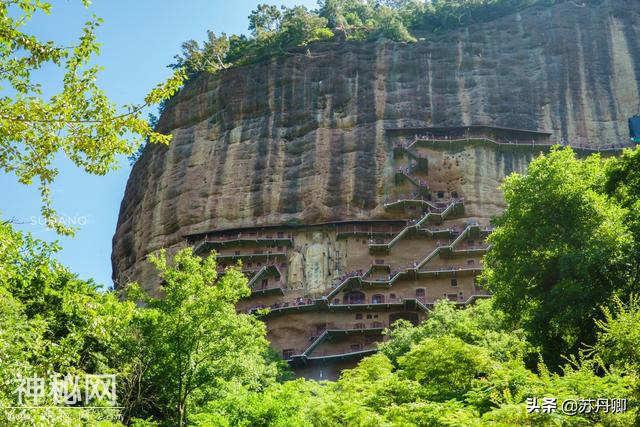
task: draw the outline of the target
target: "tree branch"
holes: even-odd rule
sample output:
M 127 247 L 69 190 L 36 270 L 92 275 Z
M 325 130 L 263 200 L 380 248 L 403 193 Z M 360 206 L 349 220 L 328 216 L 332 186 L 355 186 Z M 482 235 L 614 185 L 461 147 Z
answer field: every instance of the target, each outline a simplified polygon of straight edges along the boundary
M 55 119 L 34 119 L 18 117 L 13 117 L 5 115 L 1 115 L 1 117 L 6 120 L 16 122 L 39 123 L 78 123 L 82 124 L 101 123 L 105 122 L 105 120 L 77 120 Z M 126 117 L 137 113 L 148 106 L 149 106 L 148 102 L 138 106 L 130 112 L 124 113 L 111 118 L 110 120 L 118 119 Z

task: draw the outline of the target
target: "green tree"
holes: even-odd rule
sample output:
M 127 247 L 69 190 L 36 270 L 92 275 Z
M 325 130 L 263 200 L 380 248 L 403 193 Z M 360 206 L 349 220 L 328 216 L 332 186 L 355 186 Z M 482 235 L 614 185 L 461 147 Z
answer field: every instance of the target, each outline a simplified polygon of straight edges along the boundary
M 226 62 L 231 63 L 242 63 L 245 58 L 245 54 L 250 48 L 252 44 L 251 40 L 247 36 L 243 35 L 233 35 L 229 37 L 229 50 L 226 56 Z
M 396 9 L 385 6 L 380 6 L 377 11 L 377 33 L 382 36 L 395 41 L 415 42 L 416 40 L 409 32 L 402 18 Z
M 272 426 L 276 427 L 301 426 L 311 425 L 306 414 L 306 408 L 313 404 L 317 397 L 324 393 L 323 386 L 316 382 L 299 379 L 282 383 L 275 383 L 259 392 L 251 391 L 246 387 L 236 384 L 229 384 L 228 388 L 224 390 L 223 397 L 210 402 L 198 413 L 191 416 L 190 421 L 193 425 L 205 427 L 216 426 L 242 426 L 263 427 Z
M 181 53 L 174 56 L 175 62 L 169 65 L 170 68 L 177 69 L 183 68 L 190 78 L 198 74 L 199 72 L 204 71 L 204 64 L 203 51 L 198 41 L 191 39 L 182 43 L 180 47 L 181 49 Z
M 625 222 L 630 230 L 633 234 L 635 243 L 633 248 L 634 268 L 632 271 L 632 281 L 637 283 L 640 279 L 640 148 L 638 146 L 633 150 L 624 150 L 622 156 L 610 158 L 606 164 L 606 174 L 605 191 L 612 197 L 625 209 Z
M 576 402 L 601 396 L 629 399 L 632 381 L 629 377 L 616 372 L 607 372 L 602 375 L 602 366 L 592 359 L 573 359 L 571 363 L 566 363 L 558 373 L 550 373 L 544 364 L 539 365 L 537 374 L 532 373 L 520 363 L 497 364 L 490 376 L 474 382 L 473 389 L 466 394 L 466 402 L 478 411 L 478 425 L 565 425 L 569 426 L 602 425 L 621 426 L 632 425 L 636 412 L 635 403 L 631 400 L 627 412 L 620 414 L 607 413 L 603 411 L 585 411 L 573 415 L 565 414 L 559 409 L 552 413 L 527 412 L 526 398 L 537 399 L 539 405 L 542 397 L 555 397 L 557 408 L 561 408 L 565 400 L 572 400 Z
M 427 338 L 415 346 L 405 355 L 400 357 L 398 362 L 405 376 L 423 385 L 423 392 L 429 400 L 442 402 L 454 398 L 462 400 L 466 392 L 470 390 L 474 380 L 480 375 L 487 376 L 493 370 L 493 363 L 487 350 L 481 347 L 467 344 L 459 338 L 451 337 L 442 337 L 440 338 Z
M 93 282 L 82 281 L 53 259 L 58 248 L 55 244 L 49 244 L 33 239 L 30 235 L 15 231 L 10 223 L 0 223 L 0 362 L 0 402 L 3 407 L 15 406 L 17 397 L 14 392 L 18 375 L 27 378 L 35 376 L 46 379 L 55 372 L 61 375 L 77 375 L 83 382 L 85 374 L 116 374 L 119 381 L 126 377 L 129 367 L 126 349 L 133 338 L 130 325 L 135 314 L 135 307 L 133 303 L 119 301 L 113 293 L 100 291 Z M 28 413 L 31 421 L 24 424 L 67 426 L 77 425 L 75 421 L 62 418 L 56 421 L 47 415 L 47 411 L 35 409 Z M 0 411 L 0 425 L 14 425 L 7 417 L 7 411 Z M 37 404 L 41 406 L 54 406 L 52 396 L 47 395 Z M 104 411 L 92 410 L 85 413 L 89 417 L 98 416 Z
M 46 341 L 32 356 L 33 363 L 58 372 L 77 369 L 93 373 L 106 373 L 119 365 L 122 358 L 121 346 L 127 338 L 127 331 L 133 316 L 134 305 L 128 302 L 120 303 L 114 293 L 101 291 L 95 283 L 79 279 L 67 269 L 53 259 L 59 247 L 32 238 L 30 235 L 15 231 L 9 223 L 0 224 L 0 287 L 20 303 L 20 311 L 28 319 L 43 323 L 42 336 Z
M 356 368 L 343 371 L 340 378 L 337 382 L 326 383 L 322 393 L 318 393 L 317 398 L 310 401 L 304 409 L 310 425 L 348 425 L 371 426 L 385 425 L 385 413 L 389 407 L 393 407 L 399 404 L 416 401 L 418 397 L 416 384 L 396 375 L 393 366 L 387 357 L 380 353 L 362 360 Z
M 259 4 L 256 9 L 257 10 L 252 11 L 248 18 L 249 22 L 249 30 L 251 30 L 253 37 L 260 38 L 266 33 L 273 33 L 279 31 L 280 23 L 282 16 L 276 5 Z
M 77 166 L 92 174 L 103 175 L 117 167 L 117 155 L 132 155 L 145 138 L 154 143 L 169 143 L 170 137 L 155 132 L 141 116 L 143 108 L 172 96 L 180 87 L 185 77 L 180 69 L 165 83 L 159 85 L 148 94 L 142 104 L 125 106 L 124 110 L 118 110 L 96 83 L 100 67 L 90 64 L 94 56 L 100 54 L 94 31 L 103 22 L 96 18 L 85 24 L 78 42 L 73 46 L 60 46 L 51 41 L 42 41 L 22 30 L 36 12 L 49 14 L 51 7 L 50 2 L 37 0 L 7 0 L 0 2 L 0 77 L 5 93 L 0 99 L 0 169 L 16 176 L 20 183 L 28 185 L 37 179 L 43 204 L 42 213 L 49 226 L 64 234 L 72 234 L 73 230 L 63 224 L 57 219 L 50 195 L 50 186 L 59 171 L 52 165 L 55 156 L 61 154 L 68 158 Z M 60 68 L 63 72 L 59 91 L 46 99 L 34 73 L 46 65 Z M 89 0 L 83 0 L 83 5 L 88 6 Z M 129 133 L 136 137 L 129 138 Z
M 24 313 L 24 309 L 20 301 L 16 300 L 6 288 L 0 286 L 0 360 L 2 364 L 0 371 L 0 405 L 5 408 L 15 406 L 14 383 L 18 373 L 26 377 L 38 372 L 31 359 L 32 352 L 42 347 L 44 330 L 46 326 L 43 321 L 30 321 Z M 9 420 L 5 418 L 6 414 L 0 412 L 0 421 L 8 424 Z
M 633 240 L 624 222 L 625 211 L 604 194 L 604 170 L 599 156 L 592 156 L 584 160 L 577 160 L 572 149 L 556 149 L 534 160 L 529 166 L 527 175 L 511 174 L 502 185 L 507 206 L 503 215 L 496 220 L 497 227 L 488 239 L 492 246 L 484 261 L 486 268 L 483 275 L 493 295 L 494 304 L 506 314 L 510 320 L 519 324 L 525 329 L 533 344 L 541 347 L 544 358 L 553 367 L 560 365 L 560 355 L 576 354 L 582 344 L 593 344 L 596 339 L 592 321 L 599 316 L 599 307 L 608 303 L 613 294 L 630 292 L 629 276 L 630 256 Z
M 598 340 L 593 348 L 606 364 L 616 366 L 628 372 L 632 372 L 640 378 L 640 301 L 637 296 L 632 296 L 628 304 L 624 303 L 616 296 L 614 308 L 603 307 L 604 318 L 596 321 Z
M 236 313 L 235 304 L 250 293 L 246 278 L 236 269 L 227 269 L 222 277 L 217 277 L 215 255 L 204 259 L 192 254 L 191 249 L 183 249 L 174 256 L 172 265 L 168 265 L 164 252 L 150 258 L 159 271 L 163 282 L 163 298 L 144 297 L 135 285 L 130 290 L 132 297 L 142 298 L 146 306 L 139 321 L 141 341 L 138 345 L 141 351 L 138 357 L 144 390 L 143 395 L 151 398 L 152 402 L 141 402 L 153 408 L 159 408 L 157 413 L 146 413 L 144 407 L 131 411 L 145 416 L 154 415 L 168 425 L 185 425 L 190 408 L 199 407 L 219 397 L 227 383 L 237 383 L 252 389 L 263 386 L 276 378 L 276 364 L 268 362 L 268 343 L 265 337 L 266 331 L 264 324 L 252 316 Z
M 287 46 L 303 46 L 311 42 L 319 40 L 325 40 L 333 38 L 333 33 L 326 28 L 327 20 L 314 14 L 309 12 L 305 6 L 295 6 L 284 11 L 281 24 L 281 31 L 282 45 Z
M 489 350 L 493 359 L 501 361 L 518 360 L 534 351 L 527 341 L 523 330 L 519 329 L 511 322 L 507 318 L 505 314 L 494 308 L 492 299 L 478 301 L 470 306 L 460 309 L 452 302 L 445 300 L 440 301 L 435 304 L 429 316 L 424 322 L 417 326 L 403 320 L 396 322 L 391 329 L 385 332 L 389 339 L 380 345 L 381 352 L 396 364 L 399 357 L 407 353 L 414 346 L 426 338 L 456 337 L 468 344 L 480 346 Z
M 170 67 L 176 70 L 183 69 L 188 76 L 192 77 L 201 72 L 215 73 L 230 66 L 225 61 L 230 48 L 230 41 L 224 32 L 218 37 L 213 31 L 207 31 L 207 39 L 201 48 L 198 42 L 194 40 L 189 40 L 181 44 L 182 54 L 173 56 L 175 61 Z
M 633 396 L 636 407 L 640 399 L 640 300 L 637 295 L 632 295 L 628 303 L 624 303 L 620 298 L 615 298 L 614 308 L 603 307 L 603 318 L 596 322 L 598 338 L 596 344 L 591 350 L 607 367 L 609 371 L 627 373 L 629 378 L 633 380 Z M 640 424 L 640 414 L 636 414 L 635 425 Z

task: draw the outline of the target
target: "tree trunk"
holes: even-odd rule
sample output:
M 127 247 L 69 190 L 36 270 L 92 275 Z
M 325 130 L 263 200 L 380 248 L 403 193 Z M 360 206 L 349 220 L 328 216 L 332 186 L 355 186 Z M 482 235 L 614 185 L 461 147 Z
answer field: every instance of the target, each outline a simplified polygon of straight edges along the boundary
M 179 422 L 178 426 L 181 427 L 185 426 L 184 425 L 184 407 L 181 403 L 181 405 L 179 405 Z

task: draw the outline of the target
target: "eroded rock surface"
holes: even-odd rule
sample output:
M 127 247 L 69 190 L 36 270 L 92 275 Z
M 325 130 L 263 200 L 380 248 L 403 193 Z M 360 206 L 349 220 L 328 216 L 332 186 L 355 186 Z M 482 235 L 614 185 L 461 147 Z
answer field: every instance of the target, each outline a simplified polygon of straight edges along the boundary
M 499 20 L 446 34 L 434 40 L 412 44 L 351 42 L 316 44 L 286 56 L 194 79 L 170 104 L 160 121 L 160 128 L 174 135 L 170 147 L 149 146 L 132 170 L 123 199 L 114 239 L 112 259 L 116 286 L 136 279 L 148 287 L 150 272 L 143 258 L 158 248 L 179 248 L 185 235 L 213 230 L 293 223 L 311 224 L 345 220 L 365 220 L 388 217 L 381 205 L 393 182 L 393 150 L 384 128 L 410 126 L 451 126 L 480 124 L 546 131 L 573 142 L 609 143 L 627 140 L 626 118 L 638 112 L 640 79 L 640 2 L 613 0 L 579 7 L 570 1 L 551 8 L 532 8 Z M 506 172 L 523 169 L 522 161 L 476 148 L 455 155 L 471 156 L 455 172 L 469 212 L 487 219 L 504 205 L 495 186 Z M 454 155 L 434 155 L 433 163 L 456 160 Z

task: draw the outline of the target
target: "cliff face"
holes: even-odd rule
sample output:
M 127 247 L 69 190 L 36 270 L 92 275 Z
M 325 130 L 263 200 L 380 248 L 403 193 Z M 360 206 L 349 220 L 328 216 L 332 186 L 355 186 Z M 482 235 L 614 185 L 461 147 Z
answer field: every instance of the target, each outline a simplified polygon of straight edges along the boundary
M 331 43 L 315 45 L 283 57 L 194 79 L 170 104 L 160 121 L 160 129 L 172 132 L 174 139 L 169 147 L 149 146 L 133 169 L 125 193 L 114 238 L 112 261 L 117 286 L 133 279 L 144 281 L 148 273 L 141 259 L 161 247 L 180 247 L 184 235 L 218 229 L 294 223 L 312 223 L 384 217 L 383 201 L 393 174 L 392 148 L 385 127 L 487 125 L 547 131 L 573 142 L 610 143 L 627 139 L 626 118 L 638 112 L 640 85 L 640 1 L 607 0 L 580 8 L 571 1 L 549 8 L 533 8 L 492 22 L 453 32 L 431 41 L 412 44 L 384 43 Z M 491 183 L 511 170 L 522 170 L 524 165 L 486 152 L 475 160 L 468 188 L 478 188 L 469 207 L 476 216 L 488 217 L 501 207 L 500 195 L 494 188 L 482 190 L 472 177 L 485 175 Z

